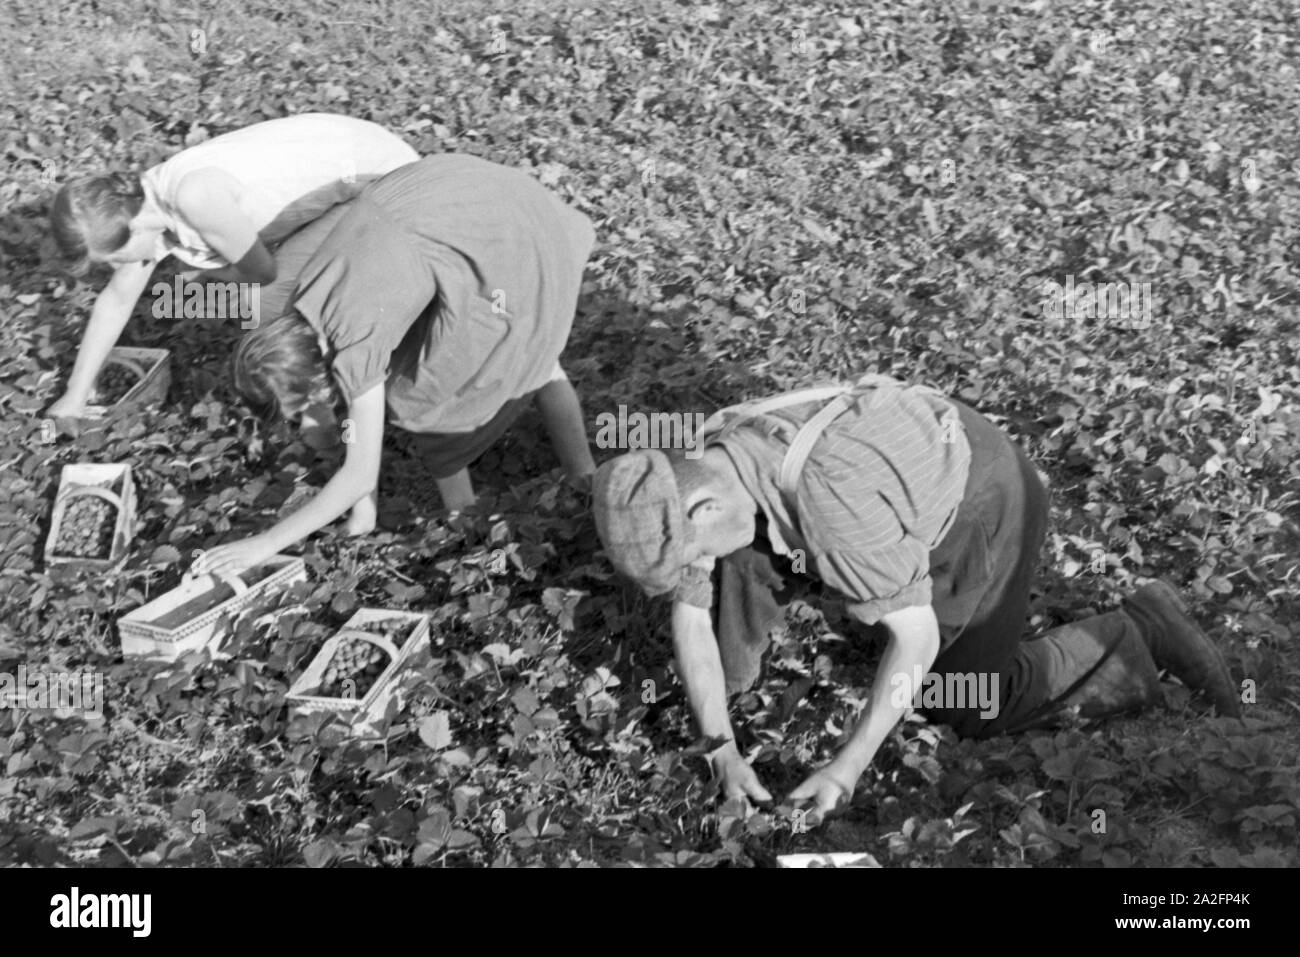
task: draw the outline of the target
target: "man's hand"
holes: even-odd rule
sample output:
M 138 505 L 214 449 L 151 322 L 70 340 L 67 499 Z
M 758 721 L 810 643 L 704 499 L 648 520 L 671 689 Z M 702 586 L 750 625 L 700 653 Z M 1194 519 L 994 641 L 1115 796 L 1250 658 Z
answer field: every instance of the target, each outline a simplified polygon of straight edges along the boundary
M 808 823 L 816 824 L 833 812 L 848 804 L 852 797 L 859 777 L 832 762 L 808 777 L 789 794 L 789 801 L 796 803 L 811 800 L 812 806 L 809 810 L 809 817 L 817 816 Z
M 218 546 L 204 552 L 193 562 L 192 569 L 195 574 L 211 574 L 221 576 L 236 576 L 247 570 L 260 564 L 274 555 L 275 551 L 262 536 L 256 535 L 240 541 Z
M 747 817 L 751 809 L 748 801 L 769 802 L 773 799 L 770 794 L 761 784 L 751 765 L 741 756 L 733 743 L 729 743 L 712 755 L 711 760 L 715 776 L 718 780 L 725 800 L 740 799 L 745 803 Z
M 898 676 L 910 677 L 917 671 L 927 673 L 935 660 L 940 646 L 938 622 L 931 606 L 910 606 L 888 614 L 881 619 L 890 633 L 889 642 L 878 666 L 868 705 L 860 716 L 849 740 L 829 764 L 812 774 L 789 795 L 792 801 L 812 801 L 810 813 L 823 817 L 850 801 L 857 782 L 874 757 L 886 736 L 908 709 L 910 702 L 897 702 L 894 692 Z

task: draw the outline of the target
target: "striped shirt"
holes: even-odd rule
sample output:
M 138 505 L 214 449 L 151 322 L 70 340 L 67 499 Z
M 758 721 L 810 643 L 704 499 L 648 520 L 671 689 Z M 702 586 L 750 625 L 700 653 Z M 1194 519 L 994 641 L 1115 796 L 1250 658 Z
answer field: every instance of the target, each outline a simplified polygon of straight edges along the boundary
M 725 449 L 747 491 L 757 502 L 766 521 L 767 535 L 775 553 L 805 558 L 804 572 L 849 598 L 848 612 L 869 625 L 887 614 L 907 607 L 930 605 L 932 598 L 929 555 L 952 525 L 965 490 L 972 453 L 954 405 L 935 391 L 918 386 L 855 386 L 852 405 L 828 425 L 809 456 L 797 483 L 797 515 L 792 513 L 777 486 L 781 463 L 798 428 L 822 407 L 822 401 L 790 406 L 753 418 L 729 421 L 708 443 Z M 713 605 L 704 569 L 688 567 L 678 588 L 677 599 L 706 607 Z

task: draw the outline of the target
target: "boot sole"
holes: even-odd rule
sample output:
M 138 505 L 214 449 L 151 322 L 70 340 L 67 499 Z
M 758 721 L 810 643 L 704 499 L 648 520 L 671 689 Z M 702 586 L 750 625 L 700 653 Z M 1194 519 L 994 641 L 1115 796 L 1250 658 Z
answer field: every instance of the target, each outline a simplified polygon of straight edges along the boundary
M 1221 651 L 1193 618 L 1187 605 L 1176 589 L 1163 580 L 1156 580 L 1142 588 L 1171 607 L 1178 613 L 1187 632 L 1193 636 L 1193 642 L 1215 662 L 1214 670 L 1223 683 L 1224 695 L 1217 695 L 1208 689 L 1200 689 L 1207 691 L 1221 714 L 1235 717 L 1240 715 L 1240 709 L 1227 663 Z M 1157 606 L 1163 602 L 1157 601 Z

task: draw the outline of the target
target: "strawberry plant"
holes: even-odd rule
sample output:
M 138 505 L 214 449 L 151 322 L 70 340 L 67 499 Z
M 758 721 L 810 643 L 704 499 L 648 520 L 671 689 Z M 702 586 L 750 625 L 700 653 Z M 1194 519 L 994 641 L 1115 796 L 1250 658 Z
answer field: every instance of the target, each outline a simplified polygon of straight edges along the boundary
M 1139 4 L 837 3 L 494 5 L 448 0 L 434 22 L 420 6 L 358 0 L 256 0 L 203 13 L 171 2 L 9 0 L 0 37 L 0 465 L 0 672 L 88 670 L 103 675 L 103 712 L 0 709 L 0 863 L 164 866 L 755 866 L 793 852 L 867 851 L 885 866 L 1296 866 L 1299 795 L 1300 370 L 1294 149 L 1300 130 L 1295 11 L 1264 0 L 1143 0 Z M 664 604 L 637 595 L 602 558 L 585 495 L 561 481 L 534 412 L 473 466 L 480 504 L 449 516 L 409 436 L 386 436 L 378 531 L 357 541 L 323 533 L 301 547 L 310 578 L 232 620 L 223 661 L 199 651 L 162 666 L 122 658 L 115 619 L 178 585 L 196 551 L 258 531 L 320 490 L 336 463 L 261 420 L 233 394 L 227 364 L 240 323 L 160 319 L 143 296 L 122 343 L 173 350 L 168 400 L 106 421 L 46 422 L 106 272 L 67 276 L 47 239 L 48 202 L 60 182 L 99 169 L 142 169 L 186 146 L 263 119 L 313 110 L 344 112 L 390 126 L 423 152 L 462 151 L 523 168 L 594 221 L 599 233 L 564 362 L 589 418 L 625 407 L 688 413 L 872 369 L 932 385 L 988 412 L 1023 445 L 1053 492 L 1052 524 L 1028 629 L 1040 630 L 1110 608 L 1139 581 L 1160 575 L 1178 583 L 1240 682 L 1244 717 L 1220 720 L 1172 679 L 1162 707 L 1134 716 L 974 742 L 914 719 L 895 729 L 843 814 L 812 827 L 784 795 L 840 745 L 868 694 L 881 641 L 831 601 L 792 605 L 757 686 L 731 704 L 740 744 L 777 800 L 748 819 L 719 799 L 675 674 Z M 285 699 L 321 648 L 361 606 L 427 614 L 431 641 L 395 679 L 400 690 L 370 738 L 330 713 L 296 714 Z M 79 462 L 131 462 L 138 508 L 124 561 L 107 572 L 42 560 L 61 466 Z M 1064 284 L 1149 284 L 1150 316 L 1055 308 L 1047 293 Z M 99 381 L 105 403 L 131 380 L 109 366 Z

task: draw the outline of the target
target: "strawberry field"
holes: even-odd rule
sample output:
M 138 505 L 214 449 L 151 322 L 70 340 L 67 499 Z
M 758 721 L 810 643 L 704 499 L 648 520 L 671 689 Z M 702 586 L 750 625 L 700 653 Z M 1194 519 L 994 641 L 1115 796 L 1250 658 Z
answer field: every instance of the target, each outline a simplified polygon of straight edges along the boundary
M 0 707 L 0 863 L 166 866 L 763 866 L 800 851 L 867 851 L 884 866 L 1300 866 L 1300 244 L 1300 9 L 1262 0 L 958 2 L 516 3 L 291 0 L 205 3 L 8 0 L 0 17 L 0 669 L 102 674 L 103 712 Z M 727 403 L 873 369 L 937 386 L 989 414 L 1018 438 L 1051 484 L 1054 512 L 1031 628 L 1108 610 L 1137 582 L 1160 575 L 1180 586 L 1242 685 L 1243 717 L 1223 719 L 1171 679 L 1163 710 L 973 743 L 916 718 L 896 729 L 844 813 L 812 828 L 780 802 L 746 818 L 717 798 L 673 665 L 665 601 L 642 598 L 601 556 L 585 493 L 564 482 L 534 412 L 473 467 L 480 504 L 449 516 L 408 437 L 391 431 L 380 482 L 380 530 L 362 538 L 320 534 L 302 547 L 307 579 L 245 609 L 223 649 L 156 665 L 123 656 L 117 619 L 180 584 L 195 551 L 257 532 L 327 479 L 332 464 L 239 402 L 227 373 L 240 322 L 155 319 L 144 297 L 122 343 L 172 351 L 167 401 L 96 422 L 54 424 L 40 414 L 59 394 L 103 274 L 65 275 L 45 230 L 49 199 L 62 181 L 98 169 L 141 169 L 194 142 L 261 120 L 315 109 L 364 117 L 401 132 L 420 152 L 462 151 L 526 169 L 596 223 L 598 238 L 564 365 L 582 397 L 588 425 L 619 407 L 707 413 Z M 773 793 L 786 792 L 833 753 L 865 699 L 882 642 L 830 602 L 793 607 L 759 686 L 731 706 L 741 746 Z M 285 698 L 324 644 L 362 607 L 427 613 L 430 637 L 401 678 L 403 695 L 368 737 L 328 713 L 296 714 Z M 107 569 L 45 561 L 61 468 L 79 462 L 131 464 L 136 528 L 123 561 Z M 1044 304 L 1045 284 L 1149 284 L 1149 316 L 1066 315 Z M 67 549 L 101 551 L 103 498 L 84 498 Z M 353 634 L 352 663 L 373 682 L 378 658 Z M 108 404 L 134 384 L 120 369 L 100 385 Z

